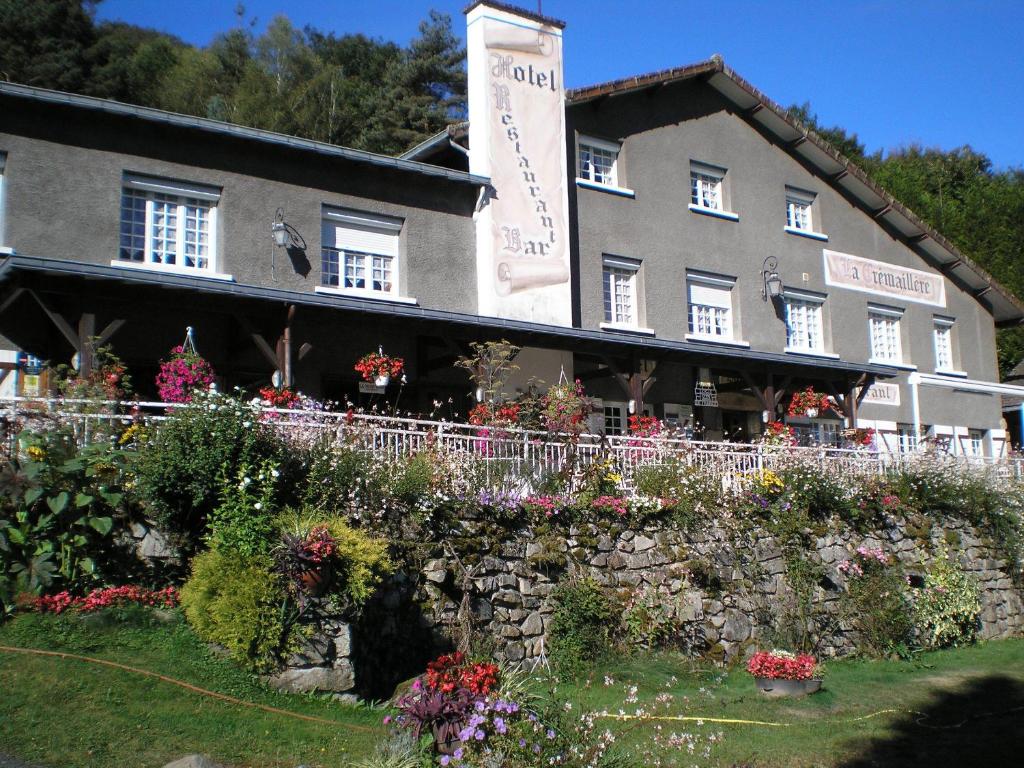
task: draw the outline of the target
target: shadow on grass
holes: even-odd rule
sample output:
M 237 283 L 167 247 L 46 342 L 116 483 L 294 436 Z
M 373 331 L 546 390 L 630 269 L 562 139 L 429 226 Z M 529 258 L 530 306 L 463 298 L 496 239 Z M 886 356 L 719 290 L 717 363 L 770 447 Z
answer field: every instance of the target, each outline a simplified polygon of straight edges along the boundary
M 906 714 L 892 724 L 888 737 L 865 740 L 849 745 L 858 756 L 841 764 L 839 768 L 974 766 L 993 768 L 1024 765 L 1024 683 L 998 674 L 970 681 L 954 689 L 937 692 L 928 706 L 918 714 Z

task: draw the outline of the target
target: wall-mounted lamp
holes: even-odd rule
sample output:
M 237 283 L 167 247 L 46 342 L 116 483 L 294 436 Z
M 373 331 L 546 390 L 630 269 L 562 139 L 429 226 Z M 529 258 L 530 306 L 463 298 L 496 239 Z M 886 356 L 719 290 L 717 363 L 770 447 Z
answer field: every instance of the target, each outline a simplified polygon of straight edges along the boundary
M 275 215 L 275 219 L 271 226 L 272 236 L 277 247 L 286 247 L 292 243 L 291 227 L 284 221 L 284 213 L 283 208 L 278 207 Z
M 777 268 L 778 263 L 776 258 L 772 256 L 765 257 L 762 267 L 762 279 L 763 285 L 762 292 L 762 296 L 765 301 L 779 297 L 783 291 L 783 283 L 781 278 L 778 273 Z

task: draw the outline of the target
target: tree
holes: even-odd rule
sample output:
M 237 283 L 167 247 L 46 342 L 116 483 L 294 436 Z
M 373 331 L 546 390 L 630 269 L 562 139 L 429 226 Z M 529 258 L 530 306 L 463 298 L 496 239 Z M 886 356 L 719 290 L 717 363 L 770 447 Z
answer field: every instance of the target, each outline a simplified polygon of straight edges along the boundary
M 88 81 L 89 75 L 86 52 L 94 41 L 92 11 L 96 3 L 76 0 L 0 0 L 0 78 L 39 87 L 70 91 L 81 91 Z
M 817 115 L 811 111 L 811 106 L 809 102 L 805 102 L 801 105 L 791 105 L 787 111 L 789 115 L 797 120 L 820 137 L 828 142 L 849 159 L 856 163 L 865 165 L 868 158 L 865 147 L 859 140 L 856 134 L 851 134 L 839 126 L 826 127 L 821 124 Z

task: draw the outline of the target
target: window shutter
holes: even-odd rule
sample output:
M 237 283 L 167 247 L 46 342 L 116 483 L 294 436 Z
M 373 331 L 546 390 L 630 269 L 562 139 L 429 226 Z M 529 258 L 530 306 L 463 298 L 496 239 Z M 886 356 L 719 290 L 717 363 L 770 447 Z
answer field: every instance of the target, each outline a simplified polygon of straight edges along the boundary
M 689 287 L 690 303 L 711 306 L 726 309 L 731 309 L 731 293 L 729 289 L 698 283 L 690 283 Z
M 370 216 L 325 209 L 322 228 L 322 247 L 333 248 L 394 257 L 399 256 L 399 236 L 401 229 L 401 220 L 382 217 L 378 219 Z

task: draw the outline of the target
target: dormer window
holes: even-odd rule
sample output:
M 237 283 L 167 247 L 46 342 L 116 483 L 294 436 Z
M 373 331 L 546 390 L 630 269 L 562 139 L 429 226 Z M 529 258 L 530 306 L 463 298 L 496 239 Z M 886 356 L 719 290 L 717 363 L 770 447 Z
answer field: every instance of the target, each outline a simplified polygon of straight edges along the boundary
M 619 186 L 617 167 L 620 144 L 590 137 L 581 136 L 578 141 L 578 178 L 583 181 L 602 186 L 613 187 Z

